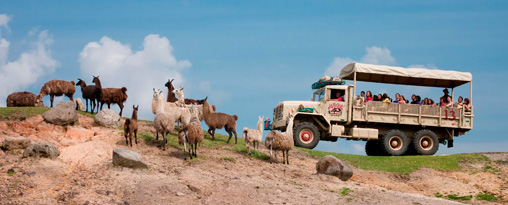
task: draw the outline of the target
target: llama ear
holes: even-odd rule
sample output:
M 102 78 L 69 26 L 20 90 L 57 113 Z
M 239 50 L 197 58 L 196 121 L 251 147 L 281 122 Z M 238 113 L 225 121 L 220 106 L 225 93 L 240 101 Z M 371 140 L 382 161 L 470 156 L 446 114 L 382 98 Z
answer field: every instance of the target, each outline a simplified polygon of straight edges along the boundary
M 182 86 L 181 90 L 185 89 L 183 88 Z
M 155 88 L 153 88 L 154 93 L 155 92 Z
M 175 80 L 173 79 L 172 78 L 170 82 L 173 82 Z

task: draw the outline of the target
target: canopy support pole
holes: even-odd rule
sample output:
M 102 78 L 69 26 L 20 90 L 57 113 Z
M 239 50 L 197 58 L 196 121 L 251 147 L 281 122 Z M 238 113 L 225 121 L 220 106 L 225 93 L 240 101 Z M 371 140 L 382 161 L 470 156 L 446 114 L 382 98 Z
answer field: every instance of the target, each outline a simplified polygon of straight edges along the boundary
M 473 93 L 472 86 L 472 81 L 470 81 L 470 103 L 472 106 L 472 91 Z
M 353 93 L 353 97 L 356 97 L 356 70 L 354 73 L 354 84 Z
M 454 96 L 454 88 L 451 88 L 451 92 L 452 102 L 453 104 Z M 447 100 L 446 98 L 445 100 Z

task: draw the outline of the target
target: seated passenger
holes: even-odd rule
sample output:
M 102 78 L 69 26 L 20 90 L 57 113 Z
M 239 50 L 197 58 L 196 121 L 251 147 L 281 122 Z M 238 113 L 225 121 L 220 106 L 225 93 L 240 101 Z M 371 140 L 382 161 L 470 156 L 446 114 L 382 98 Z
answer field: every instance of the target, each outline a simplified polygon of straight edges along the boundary
M 463 99 L 461 95 L 460 97 L 459 95 L 458 100 L 455 104 L 455 107 L 459 108 L 463 107 Z
M 404 96 L 402 95 L 400 95 L 400 99 L 398 103 L 401 104 L 407 104 L 407 101 L 406 101 Z
M 451 96 L 448 96 L 447 100 L 446 107 L 453 107 L 453 103 L 452 98 Z
M 429 99 L 428 98 L 424 98 L 423 102 L 422 100 L 422 105 L 429 105 L 429 100 L 428 102 Z
M 365 102 L 372 101 L 372 95 L 371 91 L 367 91 L 366 94 Z
M 393 103 L 398 103 L 400 100 L 400 95 L 401 94 L 397 93 L 395 95 L 395 101 L 394 99 Z
M 344 99 L 341 92 L 339 91 L 338 91 L 335 93 L 335 97 L 333 97 L 329 100 L 334 101 L 342 101 L 343 103 Z
M 445 101 L 443 97 L 440 97 L 440 101 L 439 106 L 446 106 L 446 105 Z
M 360 97 L 364 98 L 365 100 L 365 92 L 363 91 L 361 91 L 361 93 Z
M 437 104 L 435 104 L 435 102 L 431 99 L 429 99 L 428 102 L 430 106 L 437 106 Z
M 377 95 L 374 96 L 372 101 L 380 101 Z
M 417 95 L 416 97 L 415 95 L 415 98 L 416 100 L 414 104 L 420 104 L 421 106 L 422 102 L 421 101 L 421 97 Z
M 389 97 L 388 97 L 387 93 L 384 93 L 382 97 L 382 102 L 391 102 Z
M 470 102 L 469 98 L 465 98 L 464 101 L 464 102 L 463 106 L 465 111 L 467 112 L 471 112 L 472 106 L 470 103 Z

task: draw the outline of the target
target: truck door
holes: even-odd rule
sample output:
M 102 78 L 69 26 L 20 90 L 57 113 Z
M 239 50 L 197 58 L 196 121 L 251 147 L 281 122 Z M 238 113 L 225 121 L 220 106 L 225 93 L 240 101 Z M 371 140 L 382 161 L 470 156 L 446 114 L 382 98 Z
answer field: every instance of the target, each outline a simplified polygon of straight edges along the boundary
M 347 110 L 348 112 L 347 101 L 348 99 L 346 90 L 342 89 L 330 89 L 329 92 L 329 97 L 326 103 L 326 109 L 327 107 L 326 113 L 331 121 L 347 121 Z

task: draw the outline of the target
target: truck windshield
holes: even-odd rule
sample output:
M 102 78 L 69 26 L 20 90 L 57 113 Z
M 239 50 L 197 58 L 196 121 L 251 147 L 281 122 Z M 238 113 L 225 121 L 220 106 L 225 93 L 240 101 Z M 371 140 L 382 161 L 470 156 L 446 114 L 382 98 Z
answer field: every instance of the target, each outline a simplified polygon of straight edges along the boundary
M 321 101 L 323 99 L 325 91 L 324 93 L 324 90 L 319 90 L 321 91 L 316 91 L 313 96 L 313 101 Z

